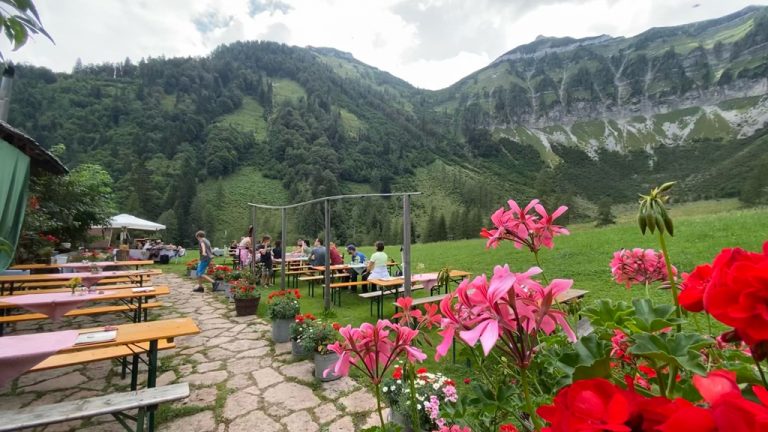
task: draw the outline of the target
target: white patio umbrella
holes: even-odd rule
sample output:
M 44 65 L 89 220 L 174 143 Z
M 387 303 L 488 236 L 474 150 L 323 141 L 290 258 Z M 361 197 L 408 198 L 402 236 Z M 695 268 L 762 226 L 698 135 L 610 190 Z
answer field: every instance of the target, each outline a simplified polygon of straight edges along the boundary
M 149 221 L 127 214 L 120 214 L 111 218 L 107 225 L 93 228 L 101 228 L 105 229 L 110 228 L 120 228 L 122 229 L 120 237 L 122 243 L 127 236 L 127 230 L 131 229 L 147 231 L 156 231 L 163 230 L 167 227 L 164 225 Z

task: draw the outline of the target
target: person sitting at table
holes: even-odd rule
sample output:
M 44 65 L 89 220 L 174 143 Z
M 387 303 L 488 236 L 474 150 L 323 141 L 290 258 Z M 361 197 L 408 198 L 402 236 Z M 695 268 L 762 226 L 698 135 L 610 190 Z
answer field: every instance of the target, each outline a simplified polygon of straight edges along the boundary
M 334 242 L 330 242 L 328 251 L 330 256 L 330 261 L 331 265 L 342 265 L 343 263 L 343 258 L 339 251 L 338 250 L 336 245 Z
M 384 251 L 384 243 L 378 240 L 375 244 L 376 252 L 371 256 L 367 266 L 367 278 L 362 279 L 364 280 L 385 278 L 390 276 L 387 268 L 387 264 L 389 259 L 387 255 Z
M 292 253 L 298 254 L 309 257 L 311 253 L 311 250 L 306 241 L 306 240 L 302 239 L 298 239 L 297 244 L 297 245 L 292 251 Z
M 314 247 L 311 251 L 309 258 L 310 265 L 315 266 L 325 266 L 326 253 L 327 253 L 325 246 L 323 246 L 323 239 L 317 238 L 314 243 Z
M 352 267 L 349 272 L 349 275 L 346 281 L 351 282 L 356 282 L 358 278 L 358 274 L 362 274 L 364 282 L 367 278 L 367 272 L 364 265 L 361 269 L 359 266 L 366 263 L 366 256 L 361 252 L 357 251 L 355 244 L 349 244 L 345 247 L 350 256 L 350 264 Z M 352 287 L 353 292 L 357 291 L 356 287 Z M 367 291 L 367 288 L 363 288 Z

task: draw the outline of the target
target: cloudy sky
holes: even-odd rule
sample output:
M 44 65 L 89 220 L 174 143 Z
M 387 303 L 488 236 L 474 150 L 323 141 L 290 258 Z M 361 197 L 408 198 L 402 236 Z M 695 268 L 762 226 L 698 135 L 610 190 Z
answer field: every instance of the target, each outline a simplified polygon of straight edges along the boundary
M 738 10 L 750 4 L 768 4 L 768 0 L 97 0 L 35 0 L 44 25 L 54 39 L 55 45 L 46 39 L 38 37 L 16 53 L 9 52 L 7 41 L 3 38 L 0 49 L 11 61 L 31 63 L 70 72 L 78 57 L 86 64 L 161 56 L 204 56 L 219 44 L 242 40 L 270 40 L 298 46 L 327 46 L 350 52 L 358 59 L 402 78 L 419 87 L 430 89 L 443 88 L 487 64 L 500 55 L 516 46 L 532 41 L 537 35 L 581 37 L 602 34 L 631 36 L 652 27 L 674 25 L 721 16 Z

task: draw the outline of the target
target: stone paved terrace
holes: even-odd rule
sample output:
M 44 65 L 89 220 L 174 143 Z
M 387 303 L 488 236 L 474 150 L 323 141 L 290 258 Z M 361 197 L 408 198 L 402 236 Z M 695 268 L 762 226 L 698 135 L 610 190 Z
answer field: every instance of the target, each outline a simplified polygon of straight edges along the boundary
M 351 432 L 378 424 L 378 417 L 375 413 L 375 399 L 371 392 L 348 378 L 321 384 L 314 379 L 312 361 L 294 362 L 290 353 L 290 344 L 272 344 L 269 323 L 256 317 L 235 317 L 234 308 L 210 293 L 200 294 L 192 293 L 193 283 L 174 275 L 165 274 L 155 279 L 155 284 L 168 284 L 171 288 L 171 295 L 160 299 L 166 306 L 152 312 L 159 319 L 186 316 L 194 317 L 201 330 L 201 334 L 176 339 L 177 349 L 161 352 L 158 385 L 188 381 L 192 392 L 188 399 L 171 404 L 174 418 L 159 425 L 158 431 L 233 432 L 257 431 L 264 432 Z M 120 380 L 120 367 L 108 361 L 23 375 L 14 383 L 0 390 L 0 410 L 71 400 L 127 390 L 130 379 Z M 63 423 L 36 430 L 99 432 L 124 430 L 108 415 L 87 420 Z M 96 318 L 81 318 L 75 323 L 65 319 L 58 325 L 64 328 L 95 326 L 124 321 L 115 314 Z M 20 327 L 19 332 L 54 329 L 56 324 L 47 323 Z M 146 369 L 139 374 L 142 381 L 146 379 Z

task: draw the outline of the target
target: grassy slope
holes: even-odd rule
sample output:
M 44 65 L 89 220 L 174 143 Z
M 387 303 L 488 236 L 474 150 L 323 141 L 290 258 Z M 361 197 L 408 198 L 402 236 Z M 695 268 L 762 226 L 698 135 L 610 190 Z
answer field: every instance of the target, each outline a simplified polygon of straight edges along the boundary
M 232 113 L 221 117 L 217 122 L 231 125 L 243 131 L 253 131 L 254 135 L 257 140 L 262 140 L 266 138 L 267 128 L 267 124 L 264 118 L 264 109 L 257 101 L 250 97 L 246 96 L 243 100 L 241 108 Z
M 214 238 L 218 246 L 224 245 L 227 240 L 237 239 L 246 232 L 251 217 L 247 203 L 280 204 L 290 201 L 280 181 L 263 177 L 260 172 L 251 167 L 246 167 L 239 170 L 234 174 L 218 180 L 209 180 L 199 186 L 198 193 L 205 203 L 207 208 L 214 209 L 214 216 L 218 229 Z M 257 213 L 258 228 L 257 232 L 270 232 L 275 233 L 279 224 L 276 213 L 271 214 L 264 211 Z M 226 237 L 223 235 L 226 229 Z

